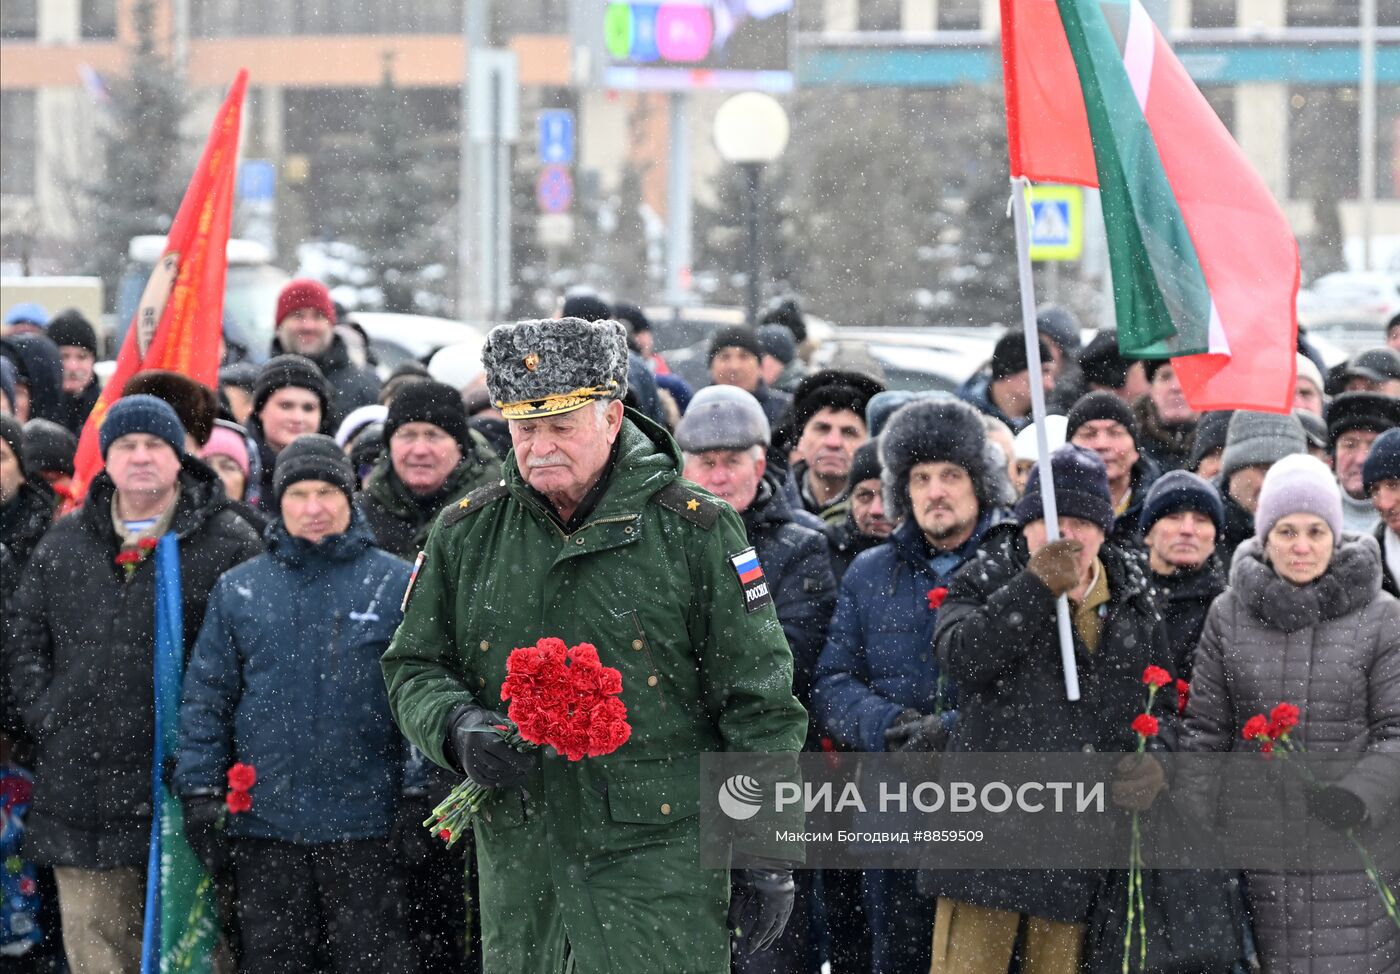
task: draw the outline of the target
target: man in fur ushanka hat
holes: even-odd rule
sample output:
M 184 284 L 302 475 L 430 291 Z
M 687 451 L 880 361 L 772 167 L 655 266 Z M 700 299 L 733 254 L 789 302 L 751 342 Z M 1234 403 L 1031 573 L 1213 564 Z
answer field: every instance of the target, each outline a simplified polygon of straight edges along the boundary
M 991 525 L 1007 518 L 1000 508 L 1007 491 L 1005 467 L 990 456 L 982 418 L 969 404 L 956 400 L 922 399 L 903 406 L 892 415 L 879 438 L 885 513 L 897 524 L 888 541 L 858 555 L 844 575 L 836 610 L 816 672 L 812 706 L 819 724 L 848 749 L 870 752 L 924 752 L 941 750 L 958 721 L 957 689 L 942 676 L 931 650 L 940 607 L 955 574 L 976 552 Z M 871 970 L 928 971 L 935 901 L 917 895 L 915 870 L 869 870 L 865 876 L 864 905 L 871 929 Z
M 714 752 L 796 753 L 808 732 L 806 713 L 792 693 L 793 663 L 762 567 L 734 509 L 681 476 L 681 452 L 666 430 L 623 405 L 628 361 L 623 328 L 616 322 L 564 318 L 500 325 L 489 334 L 483 353 L 489 395 L 508 423 L 512 444 L 499 482 L 476 490 L 438 516 L 405 597 L 405 617 L 382 664 L 400 729 L 433 761 L 494 791 L 475 830 L 484 967 L 506 974 L 579 970 L 645 971 L 674 969 L 678 956 L 697 974 L 730 974 L 731 948 L 749 954 L 775 942 L 792 911 L 800 846 L 752 848 L 736 838 L 731 871 L 699 868 L 699 755 Z M 595 646 L 603 665 L 619 670 L 631 736 L 608 756 L 566 762 L 550 748 L 518 752 L 493 728 L 508 723 L 500 700 L 510 652 L 548 637 Z M 801 812 L 783 828 L 800 829 Z

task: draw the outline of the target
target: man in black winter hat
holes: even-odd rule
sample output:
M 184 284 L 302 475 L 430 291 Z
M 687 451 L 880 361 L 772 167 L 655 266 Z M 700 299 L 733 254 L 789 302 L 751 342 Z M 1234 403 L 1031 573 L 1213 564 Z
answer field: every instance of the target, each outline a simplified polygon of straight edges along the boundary
M 1374 534 L 1382 555 L 1382 581 L 1384 590 L 1400 598 L 1400 426 L 1384 433 L 1376 439 L 1363 467 L 1363 479 L 1364 485 L 1378 513 L 1380 522 Z
M 964 391 L 964 398 L 982 412 L 1001 420 L 1015 433 L 1031 423 L 1031 390 L 1024 334 L 1019 331 L 1011 331 L 1003 335 L 996 343 L 990 365 L 990 376 L 984 389 L 970 384 Z M 1042 373 L 1039 379 L 1048 394 L 1051 387 L 1054 371 L 1054 362 L 1048 342 L 1039 338 Z
M 829 524 L 838 523 L 846 517 L 848 478 L 854 453 L 869 438 L 864 415 L 870 398 L 884 390 L 883 383 L 859 373 L 836 370 L 826 370 L 810 375 L 797 386 L 790 427 L 797 457 L 789 476 L 803 507 Z
M 220 883 L 233 873 L 242 946 L 241 969 L 248 971 L 302 971 L 316 969 L 315 956 L 325 951 L 337 973 L 404 969 L 399 911 L 385 908 L 385 888 L 399 868 L 389 837 L 404 777 L 405 743 L 394 724 L 377 663 L 402 617 L 399 600 L 411 574 L 408 564 L 375 547 L 363 519 L 353 512 L 354 470 L 332 437 L 308 433 L 292 441 L 278 456 L 273 483 L 279 518 L 267 531 L 268 551 L 222 577 L 209 595 L 209 614 L 193 645 L 180 708 L 180 745 L 171 788 L 183 801 L 186 836 L 194 852 Z M 235 815 L 225 811 L 229 768 L 236 762 L 256 768 L 250 807 Z
M 1338 396 L 1331 402 L 1327 415 L 1327 426 L 1332 465 L 1342 492 L 1344 530 L 1367 534 L 1375 530 L 1379 517 L 1368 496 L 1363 480 L 1362 469 L 1373 444 L 1382 433 L 1400 425 L 1400 400 L 1390 396 L 1366 392 L 1349 392 Z
M 366 516 L 379 546 L 410 561 L 421 549 L 436 513 L 477 488 L 500 480 L 500 462 L 484 438 L 469 427 L 461 394 L 450 386 L 432 381 L 420 381 L 403 386 L 390 403 L 382 434 L 389 453 L 374 465 L 354 503 Z
M 1149 389 L 1142 360 L 1125 360 L 1119 352 L 1116 329 L 1105 329 L 1099 331 L 1080 355 L 1080 366 L 1085 382 L 1085 392 L 1104 391 L 1113 392 L 1126 402 L 1134 402 Z M 1056 394 L 1052 403 L 1052 411 L 1068 411 L 1077 399 L 1066 401 Z
M 47 329 L 47 335 L 58 347 L 63 367 L 62 398 L 62 414 L 58 420 L 75 434 L 80 433 L 84 422 L 100 395 L 101 387 L 94 370 L 98 353 L 98 343 L 96 330 L 77 309 L 66 309 L 52 318 Z
M 846 519 L 828 529 L 833 571 L 839 584 L 849 566 L 859 554 L 888 540 L 895 524 L 887 517 L 884 505 L 878 440 L 869 440 L 855 452 L 848 478 L 847 493 L 849 507 Z
M 1131 409 L 1122 399 L 1112 393 L 1095 392 L 1082 397 L 1067 415 L 1066 435 L 1069 442 L 1097 453 L 1105 465 L 1117 523 L 1114 532 L 1117 540 L 1129 544 L 1137 542 L 1137 523 L 1147 491 L 1160 474 L 1158 466 L 1138 449 L 1138 428 Z
M 753 395 L 759 402 L 771 426 L 775 428 L 793 402 L 793 397 L 769 387 L 763 380 L 761 372 L 762 347 L 753 331 L 746 327 L 736 326 L 719 330 L 711 339 L 707 355 L 707 365 L 712 383 L 737 386 Z
M 330 428 L 333 391 L 317 366 L 310 360 L 299 355 L 283 354 L 268 360 L 260 369 L 253 393 L 247 427 L 258 447 L 261 476 L 259 503 L 263 510 L 275 516 L 277 509 L 272 487 L 273 473 L 278 454 L 298 436 L 311 432 L 327 433 Z
M 958 687 L 960 716 L 948 747 L 962 752 L 1130 752 L 1137 744 L 1128 726 L 1141 708 L 1141 676 L 1147 665 L 1172 666 L 1164 628 L 1139 557 L 1111 541 L 1114 517 L 1106 467 L 1096 453 L 1067 443 L 1049 457 L 1058 509 L 1061 538 L 1049 542 L 1043 512 L 1041 461 L 1032 469 L 1025 494 L 1015 507 L 1017 525 L 995 530 L 984 542 L 975 564 L 954 578 L 939 616 L 935 645 L 941 668 Z M 934 870 L 920 875 L 920 891 L 938 896 L 932 941 L 939 970 L 984 974 L 1004 974 L 1019 943 L 1022 968 L 1049 974 L 1077 974 L 1085 924 L 1103 874 L 1072 870 Z M 1135 811 L 1147 810 L 1166 783 L 1162 766 L 1149 755 L 1128 754 L 1118 763 L 1111 792 L 1114 805 Z M 1056 616 L 1059 596 L 1068 596 L 1077 659 L 1095 661 L 1078 669 L 1084 702 L 1066 701 Z
M 1149 490 L 1140 517 L 1140 528 L 1147 548 L 1153 584 L 1159 592 L 1178 677 L 1189 680 L 1191 662 L 1209 606 L 1226 587 L 1226 569 L 1216 554 L 1216 538 L 1224 533 L 1224 506 L 1216 487 L 1193 473 L 1177 470 L 1163 475 Z

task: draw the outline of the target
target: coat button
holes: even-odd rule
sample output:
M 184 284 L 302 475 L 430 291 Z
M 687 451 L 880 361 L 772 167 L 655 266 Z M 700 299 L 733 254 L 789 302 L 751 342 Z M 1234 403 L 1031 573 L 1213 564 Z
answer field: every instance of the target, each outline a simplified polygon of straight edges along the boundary
M 490 646 L 489 641 L 483 640 L 479 643 L 479 647 L 481 651 L 485 651 L 489 650 Z
M 644 644 L 641 639 L 634 639 L 632 642 L 632 648 L 639 651 L 643 648 Z
M 478 677 L 478 683 L 479 687 L 485 687 L 486 683 L 484 677 Z
M 582 537 L 578 537 L 575 541 L 576 545 L 581 545 L 585 544 L 586 539 Z
M 663 815 L 669 815 L 671 812 L 671 807 L 669 803 L 664 803 L 660 806 L 660 810 Z
M 624 528 L 624 534 L 631 534 L 635 531 L 634 527 L 629 525 Z
M 653 687 L 658 684 L 658 680 L 657 676 L 653 675 L 648 677 L 647 682 L 648 685 Z

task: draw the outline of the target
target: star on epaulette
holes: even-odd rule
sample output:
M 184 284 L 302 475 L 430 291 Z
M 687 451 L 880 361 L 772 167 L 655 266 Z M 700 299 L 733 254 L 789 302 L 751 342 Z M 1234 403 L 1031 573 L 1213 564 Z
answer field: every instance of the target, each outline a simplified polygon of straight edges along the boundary
M 687 509 L 693 512 L 698 510 L 700 506 L 699 500 L 692 498 L 686 503 Z
M 694 485 L 688 485 L 680 480 L 674 480 L 651 497 L 654 502 L 706 530 L 712 528 L 718 519 L 720 511 L 716 503 L 707 503 L 694 494 Z

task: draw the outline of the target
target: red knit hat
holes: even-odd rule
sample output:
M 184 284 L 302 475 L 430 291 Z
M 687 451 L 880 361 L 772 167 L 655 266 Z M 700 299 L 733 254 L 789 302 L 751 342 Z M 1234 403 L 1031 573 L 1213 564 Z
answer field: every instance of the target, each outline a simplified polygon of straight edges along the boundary
M 291 280 L 282 290 L 278 297 L 275 321 L 279 324 L 290 314 L 302 308 L 312 308 L 321 312 L 333 323 L 337 320 L 334 304 L 327 288 L 318 281 L 304 278 Z

